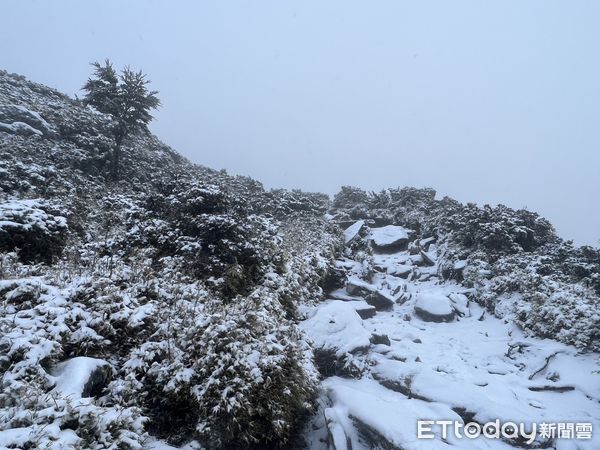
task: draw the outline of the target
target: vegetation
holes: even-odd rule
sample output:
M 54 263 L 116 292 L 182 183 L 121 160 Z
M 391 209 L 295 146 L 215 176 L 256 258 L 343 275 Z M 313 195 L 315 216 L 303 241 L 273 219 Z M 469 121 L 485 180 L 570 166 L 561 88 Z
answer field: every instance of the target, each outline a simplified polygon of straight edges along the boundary
M 147 129 L 147 125 L 153 118 L 150 112 L 160 106 L 160 101 L 157 96 L 158 92 L 149 90 L 147 86 L 150 82 L 142 71 L 133 71 L 127 66 L 118 75 L 112 64 L 107 58 L 103 66 L 98 62 L 93 62 L 94 70 L 94 76 L 88 80 L 82 88 L 86 92 L 84 102 L 94 107 L 100 112 L 110 115 L 115 121 L 113 133 L 115 145 L 112 156 L 111 169 L 112 176 L 115 180 L 119 178 L 119 168 L 121 156 L 121 146 L 124 140 L 133 132 Z

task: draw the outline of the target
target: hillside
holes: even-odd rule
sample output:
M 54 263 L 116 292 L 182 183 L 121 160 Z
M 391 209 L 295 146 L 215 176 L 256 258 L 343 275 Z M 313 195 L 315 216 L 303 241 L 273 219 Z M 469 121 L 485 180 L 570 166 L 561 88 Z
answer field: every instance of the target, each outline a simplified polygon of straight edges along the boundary
M 600 250 L 560 240 L 550 223 L 531 211 L 464 205 L 426 189 L 401 188 L 372 193 L 346 186 L 332 201 L 326 195 L 282 190 L 266 191 L 259 182 L 192 164 L 153 135 L 141 132 L 124 142 L 120 180 L 112 181 L 109 172 L 112 119 L 56 91 L 13 74 L 0 71 L 0 374 L 0 448 L 166 448 L 170 445 L 213 448 L 440 448 L 451 445 L 472 449 L 473 442 L 415 441 L 416 417 L 486 421 L 492 418 L 600 423 L 598 359 L 600 348 Z M 572 448 L 567 441 L 538 439 L 531 445 L 517 439 L 482 444 L 475 448 L 549 447 Z M 580 443 L 598 448 L 598 438 Z M 515 400 L 499 402 L 511 394 Z

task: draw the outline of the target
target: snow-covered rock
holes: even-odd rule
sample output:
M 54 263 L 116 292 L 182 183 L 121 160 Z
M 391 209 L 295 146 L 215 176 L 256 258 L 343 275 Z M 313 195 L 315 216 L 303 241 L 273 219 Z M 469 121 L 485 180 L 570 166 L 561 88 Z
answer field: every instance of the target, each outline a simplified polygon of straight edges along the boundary
M 341 357 L 348 353 L 353 353 L 358 351 L 367 349 L 370 344 L 371 333 L 363 326 L 363 322 L 353 306 L 346 302 L 338 300 L 334 300 L 319 306 L 310 318 L 301 323 L 301 327 L 310 337 L 316 348 L 335 351 L 336 356 Z
M 360 232 L 363 228 L 365 224 L 365 220 L 359 220 L 344 230 L 344 237 L 345 243 L 348 243 L 354 239 Z
M 423 450 L 427 449 L 436 450 L 453 447 L 439 439 L 429 440 L 416 440 L 416 424 L 418 419 L 433 417 L 444 417 L 448 420 L 460 420 L 459 416 L 449 407 L 440 403 L 428 402 L 408 398 L 401 394 L 389 390 L 372 380 L 348 380 L 333 376 L 323 382 L 324 387 L 335 411 L 335 421 L 336 430 L 339 436 L 342 429 L 347 440 L 351 442 L 351 449 L 366 449 L 370 448 Z M 344 441 L 339 437 L 337 442 Z
M 375 250 L 383 252 L 392 252 L 404 249 L 408 242 L 412 231 L 400 226 L 388 225 L 383 227 L 371 229 L 369 237 L 375 249 Z
M 369 304 L 373 306 L 379 311 L 391 310 L 394 306 L 395 302 L 394 298 L 390 295 L 380 290 L 377 290 L 372 293 L 368 295 L 365 299 Z
M 375 315 L 377 311 L 375 307 L 369 304 L 363 300 L 352 300 L 346 302 L 355 309 L 355 310 L 363 320 L 371 318 Z
M 455 316 L 455 311 L 450 301 L 447 296 L 437 293 L 427 292 L 429 293 L 421 293 L 417 295 L 414 310 L 417 316 L 426 321 L 431 322 L 449 322 L 453 320 Z
M 107 361 L 101 359 L 86 357 L 76 357 L 57 364 L 51 372 L 54 378 L 56 384 L 54 389 L 66 396 L 70 396 L 73 398 L 82 398 L 95 396 L 100 394 L 102 390 L 108 383 L 112 375 L 113 369 Z
M 346 289 L 347 293 L 351 296 L 366 296 L 378 289 L 373 285 L 357 278 L 353 277 L 347 280 Z
M 0 132 L 4 128 L 4 131 L 12 132 L 16 134 L 22 134 L 27 135 L 34 134 L 43 135 L 51 137 L 55 137 L 56 133 L 52 126 L 37 112 L 29 109 L 24 106 L 20 105 L 5 104 L 0 106 L 0 125 L 4 124 L 5 127 L 0 127 Z

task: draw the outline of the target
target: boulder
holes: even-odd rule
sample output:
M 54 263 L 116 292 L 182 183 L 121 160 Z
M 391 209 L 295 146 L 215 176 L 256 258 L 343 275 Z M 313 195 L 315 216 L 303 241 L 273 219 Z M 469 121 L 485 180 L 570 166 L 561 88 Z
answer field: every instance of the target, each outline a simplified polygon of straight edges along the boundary
M 3 131 L 11 132 L 8 128 L 12 129 L 14 134 L 37 134 L 49 137 L 55 137 L 57 132 L 44 120 L 40 114 L 36 112 L 19 105 L 4 104 L 0 106 L 0 122 L 4 123 Z
M 57 364 L 51 371 L 55 382 L 55 390 L 60 391 L 63 395 L 78 398 L 95 397 L 99 396 L 111 380 L 113 373 L 112 366 L 106 361 L 101 359 L 86 357 L 75 357 Z
M 430 253 L 426 252 L 421 249 L 420 251 L 420 255 L 424 264 L 428 266 L 434 266 L 436 261 L 435 260 L 435 256 L 434 256 Z
M 364 300 L 357 300 L 353 301 L 348 301 L 347 303 L 354 308 L 360 317 L 364 320 L 374 317 L 376 314 L 376 309 L 374 306 L 370 305 Z
M 456 314 L 451 302 L 446 296 L 434 293 L 420 293 L 417 297 L 414 309 L 416 315 L 426 322 L 450 322 L 454 320 Z
M 436 238 L 432 236 L 424 239 L 421 239 L 419 242 L 419 247 L 423 249 L 424 251 L 428 251 L 430 246 L 436 242 Z
M 381 291 L 375 291 L 369 295 L 365 298 L 366 302 L 371 305 L 374 306 L 377 311 L 387 311 L 392 309 L 395 303 L 395 299 L 385 293 Z
M 374 250 L 381 253 L 392 253 L 404 250 L 406 250 L 412 231 L 400 226 L 390 225 L 372 229 L 370 233 L 369 238 Z
M 357 278 L 351 278 L 347 281 L 346 288 L 346 292 L 351 296 L 367 296 L 372 292 L 376 291 L 376 287 L 368 283 Z
M 413 271 L 413 266 L 409 265 L 402 264 L 398 264 L 387 268 L 387 274 L 397 277 L 405 279 L 407 279 L 412 271 Z
M 319 306 L 311 317 L 300 324 L 301 328 L 305 331 L 313 342 L 316 348 L 332 351 L 338 357 L 344 356 L 348 353 L 354 353 L 368 349 L 370 345 L 371 333 L 363 325 L 362 320 L 350 302 L 335 300 Z
M 343 424 L 346 418 L 340 417 L 339 411 L 334 408 L 325 408 L 324 413 L 328 434 L 328 448 L 335 450 L 352 450 L 352 443 L 350 438 L 346 433 Z
M 392 345 L 391 344 L 391 342 L 389 338 L 386 334 L 377 334 L 373 333 L 371 337 L 371 344 L 376 345 L 380 344 L 388 346 Z
M 344 239 L 346 244 L 350 242 L 356 238 L 364 227 L 365 225 L 365 221 L 363 220 L 359 220 L 354 223 L 344 230 L 343 235 L 344 233 Z

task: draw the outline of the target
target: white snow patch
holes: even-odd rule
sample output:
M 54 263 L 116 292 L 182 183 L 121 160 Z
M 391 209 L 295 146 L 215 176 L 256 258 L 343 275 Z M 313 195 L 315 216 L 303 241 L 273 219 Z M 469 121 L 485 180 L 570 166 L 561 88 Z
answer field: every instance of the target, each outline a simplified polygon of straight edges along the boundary
M 359 220 L 352 225 L 347 228 L 344 232 L 345 243 L 349 242 L 356 237 L 362 228 L 364 226 L 365 222 L 364 220 Z
M 371 229 L 370 238 L 376 246 L 387 246 L 392 245 L 400 241 L 404 240 L 408 240 L 410 232 L 412 231 L 400 226 L 388 225 L 383 227 Z
M 415 306 L 431 314 L 438 316 L 448 315 L 453 313 L 454 309 L 453 309 L 449 299 L 443 294 L 430 292 L 426 293 L 421 293 L 417 295 Z
M 346 302 L 338 300 L 334 300 L 317 307 L 312 317 L 300 324 L 301 328 L 307 333 L 317 348 L 322 348 L 328 350 L 334 350 L 337 356 L 341 356 L 354 351 L 360 348 L 369 348 L 371 333 L 363 327 L 362 320 L 356 311 L 354 307 Z
M 59 391 L 66 396 L 71 396 L 74 398 L 81 398 L 85 386 L 89 379 L 91 374 L 99 367 L 110 364 L 106 361 L 101 359 L 86 357 L 76 357 L 60 363 L 53 369 L 53 374 L 56 384 L 55 389 Z

